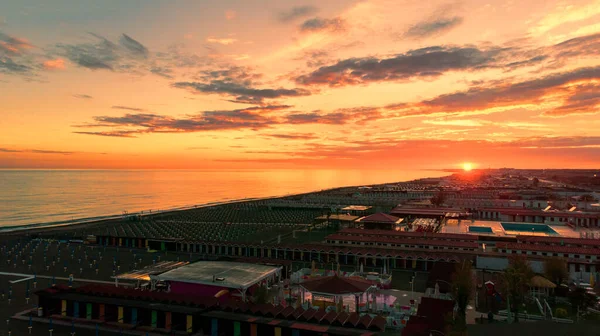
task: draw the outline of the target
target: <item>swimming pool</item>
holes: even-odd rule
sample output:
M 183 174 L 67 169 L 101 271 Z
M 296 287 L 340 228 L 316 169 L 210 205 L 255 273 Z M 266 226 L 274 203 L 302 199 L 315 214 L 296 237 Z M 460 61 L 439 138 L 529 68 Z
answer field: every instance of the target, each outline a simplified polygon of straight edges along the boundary
M 481 226 L 469 226 L 468 232 L 486 233 L 493 233 L 493 231 L 491 227 Z
M 513 231 L 527 233 L 538 233 L 555 234 L 559 234 L 549 226 L 545 224 L 518 223 L 501 223 L 501 224 L 505 231 Z

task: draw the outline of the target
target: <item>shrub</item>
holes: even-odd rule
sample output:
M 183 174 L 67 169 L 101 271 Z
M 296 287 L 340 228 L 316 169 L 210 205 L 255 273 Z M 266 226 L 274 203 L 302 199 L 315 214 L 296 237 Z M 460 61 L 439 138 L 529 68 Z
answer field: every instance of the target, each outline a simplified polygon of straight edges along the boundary
M 566 309 L 562 308 L 557 308 L 555 313 L 555 317 L 560 318 L 566 318 L 568 317 L 568 313 Z

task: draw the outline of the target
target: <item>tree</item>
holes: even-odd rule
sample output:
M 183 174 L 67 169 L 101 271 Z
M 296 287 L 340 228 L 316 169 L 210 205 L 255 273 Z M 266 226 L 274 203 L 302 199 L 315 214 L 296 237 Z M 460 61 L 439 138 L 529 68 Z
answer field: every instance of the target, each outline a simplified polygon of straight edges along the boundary
M 264 286 L 258 286 L 253 294 L 253 302 L 256 304 L 263 304 L 268 302 L 268 293 L 269 295 L 267 288 Z
M 509 257 L 509 264 L 503 275 L 505 293 L 510 301 L 510 308 L 515 317 L 514 321 L 519 322 L 519 309 L 523 304 L 529 288 L 529 282 L 533 275 L 533 272 L 529 263 L 524 257 L 520 256 Z
M 554 282 L 557 286 L 561 284 L 563 280 L 568 278 L 569 275 L 566 261 L 561 258 L 556 257 L 548 259 L 544 262 L 544 273 L 548 279 Z
M 457 265 L 452 280 L 452 290 L 458 309 L 457 316 L 457 320 L 455 324 L 457 330 L 462 330 L 466 329 L 466 314 L 467 306 L 472 297 L 474 288 L 474 282 L 471 262 L 466 261 Z
M 593 306 L 596 300 L 593 294 L 587 293 L 586 289 L 581 287 L 577 287 L 569 293 L 569 300 L 571 304 L 575 309 L 579 308 L 579 311 L 585 311 L 589 307 Z
M 532 183 L 533 187 L 537 187 L 539 184 L 539 179 L 536 177 L 534 177 L 532 181 Z

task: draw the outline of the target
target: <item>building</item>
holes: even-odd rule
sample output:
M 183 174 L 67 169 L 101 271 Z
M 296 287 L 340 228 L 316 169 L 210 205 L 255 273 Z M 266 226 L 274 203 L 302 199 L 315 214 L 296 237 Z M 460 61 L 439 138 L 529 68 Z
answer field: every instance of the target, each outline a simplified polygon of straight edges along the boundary
M 363 228 L 369 230 L 399 230 L 403 219 L 390 215 L 383 213 L 377 213 L 367 216 L 363 217 L 357 220 L 358 223 L 362 224 Z

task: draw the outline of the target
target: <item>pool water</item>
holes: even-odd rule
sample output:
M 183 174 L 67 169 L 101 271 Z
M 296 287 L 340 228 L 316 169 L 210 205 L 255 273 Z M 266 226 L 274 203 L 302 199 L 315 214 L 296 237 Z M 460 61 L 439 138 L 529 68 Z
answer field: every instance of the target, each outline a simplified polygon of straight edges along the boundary
M 481 226 L 469 226 L 469 232 L 486 233 L 493 233 L 493 231 L 491 227 Z
M 549 226 L 545 224 L 541 224 L 519 223 L 501 223 L 501 224 L 505 231 L 514 231 L 519 232 L 536 233 L 559 234 Z

